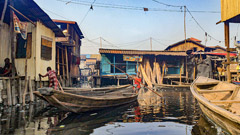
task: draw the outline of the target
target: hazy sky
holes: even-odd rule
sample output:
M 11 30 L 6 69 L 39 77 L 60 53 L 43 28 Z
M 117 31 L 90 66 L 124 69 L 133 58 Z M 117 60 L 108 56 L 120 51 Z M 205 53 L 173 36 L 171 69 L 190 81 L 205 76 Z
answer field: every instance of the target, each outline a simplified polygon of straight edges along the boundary
M 79 26 L 85 37 L 82 41 L 81 54 L 94 54 L 98 53 L 98 49 L 100 46 L 100 37 L 104 38 L 102 39 L 103 48 L 139 49 L 150 49 L 150 37 L 152 37 L 153 50 L 164 50 L 167 46 L 179 41 L 184 40 L 184 12 L 169 12 L 175 10 L 181 11 L 180 7 L 171 7 L 154 2 L 154 0 L 96 0 L 93 6 L 93 10 L 89 11 L 90 5 L 94 0 L 72 0 L 72 2 L 62 2 L 70 0 L 35 0 L 40 7 L 53 19 L 70 20 L 78 22 Z M 157 1 L 173 5 L 186 6 L 190 11 L 194 17 L 206 32 L 217 40 L 224 41 L 224 25 L 215 23 L 221 20 L 220 7 L 220 0 L 157 0 Z M 202 43 L 205 44 L 205 32 L 198 26 L 189 13 L 186 13 L 186 20 L 187 38 L 192 37 L 202 40 Z M 208 36 L 206 44 L 208 46 L 219 45 L 224 46 L 224 43 L 212 39 Z M 238 34 L 238 24 L 230 24 L 231 39 Z M 200 12 L 191 12 L 192 11 L 216 11 L 220 13 Z M 144 12 L 142 7 L 149 8 L 149 11 Z M 119 8 L 112 8 L 118 5 L 123 5 Z M 100 5 L 105 7 L 96 7 Z M 129 9 L 121 9 L 123 8 L 131 8 Z M 159 11 L 161 10 L 168 10 L 166 11 Z

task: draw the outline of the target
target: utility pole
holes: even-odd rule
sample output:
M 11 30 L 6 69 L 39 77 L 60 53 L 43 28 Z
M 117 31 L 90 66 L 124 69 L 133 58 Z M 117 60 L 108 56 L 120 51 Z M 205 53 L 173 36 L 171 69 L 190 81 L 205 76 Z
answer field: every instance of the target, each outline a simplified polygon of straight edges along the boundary
M 150 37 L 150 48 L 152 52 L 152 37 Z
M 100 48 L 102 48 L 102 37 L 100 37 Z

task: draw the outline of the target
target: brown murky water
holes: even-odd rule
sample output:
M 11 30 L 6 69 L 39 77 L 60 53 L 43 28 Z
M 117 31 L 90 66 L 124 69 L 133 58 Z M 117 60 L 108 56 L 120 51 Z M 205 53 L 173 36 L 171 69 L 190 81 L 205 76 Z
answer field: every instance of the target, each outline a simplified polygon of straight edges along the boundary
M 165 90 L 163 89 L 158 91 L 165 98 L 162 98 L 150 92 L 142 92 L 139 96 L 138 102 L 133 103 L 126 105 L 93 112 L 78 114 L 63 112 L 53 107 L 47 107 L 41 103 L 28 105 L 27 107 L 18 106 L 10 108 L 1 108 L 0 119 L 1 117 L 0 132 L 1 135 L 7 135 L 11 134 L 16 135 L 91 135 L 164 135 L 218 135 L 224 134 L 221 129 L 217 128 L 204 117 L 203 117 L 196 101 L 191 94 L 190 90 L 175 90 L 169 89 Z

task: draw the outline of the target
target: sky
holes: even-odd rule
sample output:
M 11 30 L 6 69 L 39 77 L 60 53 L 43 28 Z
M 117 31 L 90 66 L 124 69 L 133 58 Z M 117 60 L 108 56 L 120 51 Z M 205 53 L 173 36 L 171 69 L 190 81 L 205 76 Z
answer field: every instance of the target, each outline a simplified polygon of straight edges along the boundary
M 186 6 L 192 15 L 192 16 L 186 11 L 186 37 L 188 38 L 193 37 L 201 40 L 203 45 L 212 46 L 219 45 L 224 47 L 224 27 L 223 23 L 216 25 L 217 22 L 221 20 L 221 9 L 220 0 L 34 0 L 52 19 L 69 20 L 77 22 L 85 37 L 82 41 L 81 54 L 97 54 L 100 46 L 100 39 L 102 42 L 102 48 L 150 50 L 151 49 L 150 44 L 152 43 L 152 50 L 164 50 L 167 46 L 185 39 L 184 32 L 184 12 L 171 12 L 174 11 L 184 11 L 184 9 L 177 6 Z M 233 47 L 233 41 L 235 35 L 238 39 L 239 24 L 230 24 L 230 29 L 231 47 Z M 144 11 L 143 8 L 148 8 L 150 11 Z M 205 12 L 193 12 L 195 11 L 207 11 Z M 205 37 L 205 31 L 209 36 Z M 90 11 L 91 3 L 93 9 Z M 174 7 L 165 5 L 174 5 Z M 152 42 L 150 40 L 152 37 Z

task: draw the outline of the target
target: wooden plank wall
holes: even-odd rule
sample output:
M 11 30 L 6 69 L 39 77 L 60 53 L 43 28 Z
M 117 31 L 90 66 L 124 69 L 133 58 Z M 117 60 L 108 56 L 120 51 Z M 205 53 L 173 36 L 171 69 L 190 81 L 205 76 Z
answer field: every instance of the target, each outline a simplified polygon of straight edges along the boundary
M 171 51 L 184 51 L 192 49 L 196 47 L 198 52 L 200 50 L 204 51 L 204 47 L 200 47 L 200 46 L 195 44 L 191 42 L 187 42 L 185 46 L 185 43 L 180 44 L 173 47 L 168 50 Z
M 234 17 L 240 14 L 240 0 L 221 0 L 221 21 L 225 21 Z

